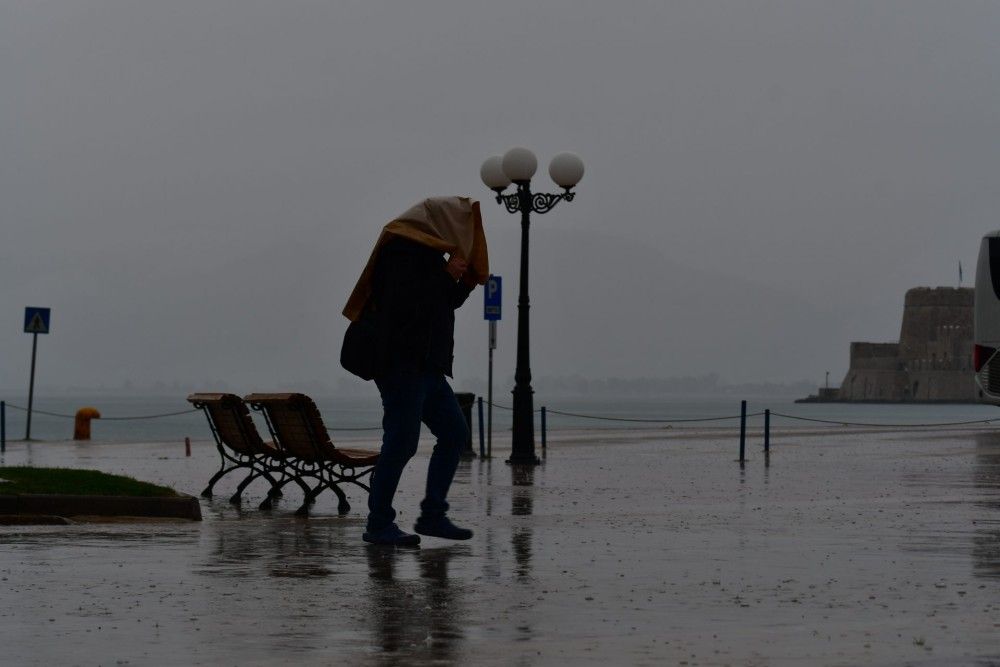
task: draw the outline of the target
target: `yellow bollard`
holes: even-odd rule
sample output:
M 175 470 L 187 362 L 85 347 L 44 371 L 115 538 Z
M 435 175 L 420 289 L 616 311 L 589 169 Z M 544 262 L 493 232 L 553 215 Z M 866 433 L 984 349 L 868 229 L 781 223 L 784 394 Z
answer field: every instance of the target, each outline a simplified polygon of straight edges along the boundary
M 102 417 L 96 408 L 90 407 L 83 407 L 76 412 L 74 426 L 74 440 L 91 440 L 91 419 L 98 419 Z

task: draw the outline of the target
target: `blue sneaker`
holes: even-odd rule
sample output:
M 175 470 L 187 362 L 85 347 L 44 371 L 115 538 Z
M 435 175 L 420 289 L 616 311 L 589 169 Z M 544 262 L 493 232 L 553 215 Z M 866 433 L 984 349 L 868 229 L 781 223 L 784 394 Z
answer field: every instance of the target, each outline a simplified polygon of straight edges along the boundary
M 403 532 L 394 522 L 379 530 L 368 530 L 363 533 L 362 539 L 366 542 L 381 545 L 403 546 L 407 547 L 420 545 L 420 536 Z
M 416 522 L 414 528 L 415 532 L 426 536 L 430 536 L 453 540 L 467 540 L 473 538 L 473 531 L 468 529 L 456 526 L 445 516 L 434 518 L 428 518 L 421 516 Z

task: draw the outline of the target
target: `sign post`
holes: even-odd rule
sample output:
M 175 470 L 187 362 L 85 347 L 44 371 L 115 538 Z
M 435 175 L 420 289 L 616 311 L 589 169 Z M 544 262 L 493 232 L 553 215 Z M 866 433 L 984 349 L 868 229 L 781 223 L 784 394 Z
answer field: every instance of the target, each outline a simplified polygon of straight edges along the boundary
M 493 397 L 493 355 L 497 345 L 496 335 L 497 321 L 501 319 L 501 307 L 502 281 L 501 277 L 491 275 L 486 283 L 484 291 L 484 319 L 489 322 L 489 346 L 487 428 L 487 458 L 492 458 L 492 419 Z
M 30 440 L 32 411 L 38 334 L 49 334 L 50 314 L 50 308 L 25 307 L 24 332 L 33 334 L 31 366 L 26 424 L 26 431 L 25 440 Z

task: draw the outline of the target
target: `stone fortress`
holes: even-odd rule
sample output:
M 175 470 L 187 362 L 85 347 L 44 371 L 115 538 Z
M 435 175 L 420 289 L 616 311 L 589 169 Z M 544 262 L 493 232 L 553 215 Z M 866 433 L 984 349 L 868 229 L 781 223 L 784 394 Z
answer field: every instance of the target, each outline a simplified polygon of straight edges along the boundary
M 920 287 L 908 290 L 905 296 L 903 317 L 899 343 L 852 342 L 850 348 L 850 367 L 840 387 L 820 390 L 820 394 L 803 400 L 811 402 L 843 401 L 850 402 L 976 402 L 976 392 L 972 365 L 974 288 Z

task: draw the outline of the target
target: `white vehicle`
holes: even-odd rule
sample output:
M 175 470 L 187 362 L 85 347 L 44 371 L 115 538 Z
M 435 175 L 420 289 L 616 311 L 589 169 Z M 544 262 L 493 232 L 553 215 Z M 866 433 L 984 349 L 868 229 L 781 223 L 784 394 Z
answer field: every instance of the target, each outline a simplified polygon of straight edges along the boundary
M 981 402 L 1000 405 L 1000 356 L 997 352 L 1000 347 L 1000 229 L 984 236 L 981 243 L 976 272 L 974 306 L 974 342 L 973 361 L 978 395 Z

